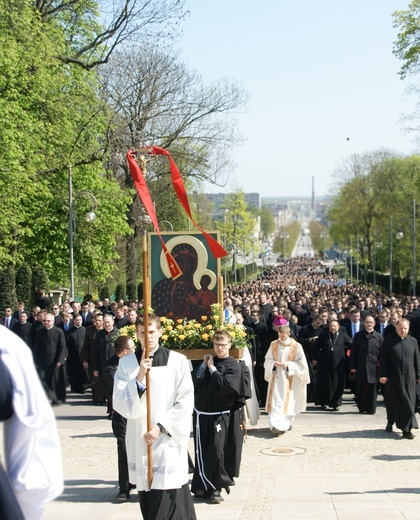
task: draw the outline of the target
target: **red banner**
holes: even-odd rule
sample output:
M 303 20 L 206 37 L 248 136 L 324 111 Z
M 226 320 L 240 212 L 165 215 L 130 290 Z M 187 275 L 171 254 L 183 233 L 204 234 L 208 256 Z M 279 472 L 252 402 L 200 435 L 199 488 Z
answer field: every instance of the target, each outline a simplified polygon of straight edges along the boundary
M 127 154 L 127 159 L 136 189 L 143 204 L 147 212 L 150 217 L 158 235 L 161 243 L 172 279 L 178 278 L 182 273 L 176 261 L 170 253 L 165 243 L 162 238 L 155 210 L 153 202 L 145 180 L 142 172 L 135 158 L 136 152 L 129 150 Z
M 158 155 L 165 155 L 169 158 L 172 181 L 178 199 L 194 226 L 203 234 L 208 245 L 214 257 L 219 258 L 226 256 L 228 254 L 221 244 L 220 244 L 196 223 L 192 216 L 187 194 L 185 188 L 181 175 L 170 153 L 165 149 L 155 146 L 146 147 L 152 153 Z

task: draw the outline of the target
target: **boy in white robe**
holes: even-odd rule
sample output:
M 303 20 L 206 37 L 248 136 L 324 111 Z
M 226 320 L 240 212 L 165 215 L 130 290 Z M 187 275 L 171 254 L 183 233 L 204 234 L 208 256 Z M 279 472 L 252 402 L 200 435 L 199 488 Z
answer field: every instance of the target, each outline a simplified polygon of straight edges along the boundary
M 159 345 L 159 339 L 162 334 L 160 319 L 155 315 L 149 315 L 148 330 L 150 358 L 146 359 L 137 352 L 121 358 L 114 379 L 113 408 L 127 419 L 127 430 L 126 439 L 129 475 L 130 482 L 135 483 L 139 494 L 141 509 L 144 519 L 151 520 L 159 519 L 172 520 L 195 520 L 196 516 L 188 484 L 188 444 L 191 427 L 191 418 L 194 400 L 194 391 L 188 361 L 184 355 L 169 350 Z M 145 384 L 145 374 L 150 370 L 151 429 L 147 432 L 147 414 Z M 145 347 L 144 318 L 139 318 L 137 325 L 137 334 L 142 346 Z M 148 481 L 148 445 L 152 445 L 152 460 L 153 472 L 151 488 Z
M 269 425 L 272 433 L 278 435 L 291 429 L 295 416 L 306 410 L 306 387 L 310 380 L 307 362 L 302 346 L 290 337 L 290 328 L 285 325 L 286 321 L 283 317 L 277 316 L 272 324 L 280 337 L 271 343 L 266 355 L 264 364 L 265 380 L 269 383 L 266 404 L 266 410 L 269 415 Z

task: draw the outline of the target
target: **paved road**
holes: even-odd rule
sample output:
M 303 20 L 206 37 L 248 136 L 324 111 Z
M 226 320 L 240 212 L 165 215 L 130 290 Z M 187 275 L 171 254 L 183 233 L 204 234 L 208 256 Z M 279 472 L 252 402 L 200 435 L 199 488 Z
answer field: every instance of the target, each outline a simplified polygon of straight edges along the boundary
M 267 416 L 263 414 L 257 426 L 249 429 L 244 447 L 241 474 L 231 492 L 219 506 L 197 501 L 196 508 L 198 520 L 220 520 L 320 519 L 361 520 L 368 519 L 420 519 L 420 434 L 412 441 L 403 439 L 398 432 L 388 434 L 383 430 L 386 422 L 383 404 L 379 403 L 377 415 L 371 416 L 359 414 L 350 395 L 346 395 L 340 412 L 327 412 L 309 405 L 307 412 L 297 417 L 292 431 L 280 437 L 273 437 L 268 429 Z M 48 505 L 44 520 L 71 520 L 83 518 L 90 520 L 126 520 L 140 518 L 139 506 L 134 497 L 130 503 L 118 504 L 113 501 L 117 493 L 117 463 L 116 442 L 112 434 L 110 422 L 105 418 L 105 408 L 92 406 L 89 395 L 79 396 L 70 394 L 67 404 L 55 408 L 62 445 L 65 477 L 65 491 L 59 499 Z M 193 454 L 192 440 L 189 453 Z

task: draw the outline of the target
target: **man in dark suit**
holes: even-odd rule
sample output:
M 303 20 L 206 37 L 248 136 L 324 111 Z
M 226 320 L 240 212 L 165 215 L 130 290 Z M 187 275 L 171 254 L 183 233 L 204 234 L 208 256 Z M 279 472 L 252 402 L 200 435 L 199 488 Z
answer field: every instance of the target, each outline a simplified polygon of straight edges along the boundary
M 66 343 L 63 331 L 54 325 L 54 315 L 47 313 L 44 318 L 43 323 L 44 327 L 39 327 L 35 335 L 34 347 L 33 348 L 34 361 L 45 389 L 53 405 L 58 405 L 57 389 L 59 378 L 59 369 L 65 363 L 66 349 Z
M 86 374 L 84 368 L 81 354 L 84 344 L 86 332 L 86 328 L 82 326 L 82 318 L 80 314 L 73 315 L 73 326 L 70 330 L 68 335 L 67 342 L 68 355 L 67 362 L 67 371 L 69 378 L 71 391 L 84 394 L 86 388 L 87 380 Z
M 71 316 L 67 311 L 63 311 L 61 314 L 61 321 L 58 322 L 57 327 L 61 329 L 64 333 L 65 338 L 67 343 L 67 337 L 68 339 L 69 332 L 73 326 L 73 319 L 72 321 Z
M 273 309 L 273 305 L 272 304 L 268 302 L 266 293 L 261 293 L 260 296 L 260 304 L 259 306 L 261 315 L 264 316 L 266 322 L 268 322 L 271 313 Z
M 18 307 L 13 314 L 13 317 L 19 321 L 19 314 L 24 311 L 25 311 L 25 304 L 23 301 L 19 301 L 18 303 Z M 29 313 L 28 311 L 28 315 L 29 317 Z
M 12 316 L 12 309 L 9 305 L 4 308 L 4 312 L 3 325 L 10 330 L 13 331 L 15 324 L 19 323 L 17 319 Z
M 383 333 L 384 338 L 396 332 L 396 325 L 399 319 L 398 314 L 395 310 L 389 314 L 389 319 L 388 324 L 384 331 L 384 335 Z
M 30 334 L 32 326 L 28 321 L 28 314 L 26 311 L 22 311 L 19 315 L 19 322 L 14 325 L 13 332 L 16 334 L 29 346 L 30 338 Z
M 344 326 L 346 330 L 347 335 L 353 338 L 357 332 L 358 333 L 361 329 L 362 331 L 364 327 L 363 323 L 360 318 L 361 318 L 360 311 L 357 309 L 353 309 L 350 314 L 350 322 L 345 323 Z
M 62 320 L 61 313 L 60 315 L 59 309 L 60 311 L 58 304 L 53 304 L 51 308 L 52 313 L 54 317 L 55 323 L 54 323 L 57 327 Z
M 389 323 L 388 319 L 389 317 L 389 313 L 388 309 L 384 308 L 385 309 L 380 310 L 378 316 L 379 320 L 375 325 L 374 329 L 382 335 L 380 336 L 384 336 L 385 329 L 386 329 Z
M 88 327 L 92 325 L 92 312 L 89 311 L 89 304 L 87 301 L 83 301 L 81 307 L 81 311 L 82 323 L 83 327 Z
M 115 311 L 115 317 L 114 326 L 118 329 L 120 329 L 128 324 L 128 320 L 126 316 L 125 315 L 124 309 L 124 305 L 118 305 Z

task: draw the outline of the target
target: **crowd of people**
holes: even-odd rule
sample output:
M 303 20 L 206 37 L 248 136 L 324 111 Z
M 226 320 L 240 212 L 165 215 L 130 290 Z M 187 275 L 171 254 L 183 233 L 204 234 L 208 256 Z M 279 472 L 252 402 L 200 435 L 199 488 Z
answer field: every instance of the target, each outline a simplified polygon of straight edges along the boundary
M 272 396 L 266 392 L 272 378 L 267 370 L 267 359 L 272 357 L 272 348 L 284 344 L 285 336 L 281 339 L 277 319 L 289 328 L 290 337 L 301 345 L 305 354 L 309 375 L 306 400 L 324 409 L 338 412 L 346 388 L 353 394 L 360 413 L 375 414 L 378 390 L 384 394 L 388 421 L 385 429 L 390 432 L 394 423 L 402 432 L 404 438 L 413 439 L 412 429 L 417 427 L 415 413 L 417 384 L 420 379 L 418 344 L 420 333 L 420 301 L 416 296 L 397 297 L 363 285 L 349 285 L 316 259 L 296 258 L 286 260 L 279 266 L 266 269 L 258 280 L 226 288 L 224 315 L 227 321 L 242 323 L 249 328 L 255 367 L 254 372 L 260 403 L 269 412 Z M 274 433 L 287 431 L 287 427 L 270 424 Z M 279 352 L 275 357 L 280 364 L 281 358 Z
M 292 429 L 295 416 L 305 411 L 308 402 L 332 412 L 339 411 L 346 388 L 353 394 L 360 413 L 375 414 L 378 392 L 383 392 L 387 414 L 386 431 L 391 432 L 394 425 L 401 430 L 404 438 L 413 439 L 412 429 L 416 427 L 416 390 L 420 377 L 420 357 L 417 340 L 420 333 L 420 305 L 416 296 L 396 297 L 362 285 L 350 286 L 317 260 L 309 258 L 285 259 L 282 265 L 266 269 L 258 279 L 224 289 L 224 322 L 241 325 L 248 336 L 247 354 L 240 363 L 230 356 L 231 336 L 223 328 L 214 332 L 213 349 L 191 367 L 183 355 L 165 348 L 160 341 L 162 331 L 160 318 L 152 314 L 146 324 L 140 312 L 141 302 L 78 302 L 65 300 L 61 305 L 41 300 L 49 308 L 33 307 L 29 313 L 22 301 L 16 310 L 6 306 L 2 323 L 29 346 L 41 382 L 52 406 L 66 400 L 66 388 L 84 394 L 90 387 L 93 401 L 99 406 L 105 405 L 118 445 L 119 501 L 130 500 L 130 490 L 137 488 L 143 518 L 195 519 L 195 513 L 188 482 L 188 474 L 193 473 L 191 491 L 197 499 L 217 504 L 223 502 L 222 491 L 229 492 L 239 474 L 247 404 L 253 399 L 258 405 L 250 424 L 255 424 L 261 407 L 267 411 L 271 433 L 279 436 Z M 119 329 L 134 324 L 141 347 L 136 349 L 131 337 L 119 335 Z M 187 454 L 192 415 L 196 461 Z M 148 359 L 143 353 L 147 335 L 150 350 Z M 150 389 L 151 403 L 147 402 L 146 388 Z M 253 413 L 248 405 L 248 419 Z

